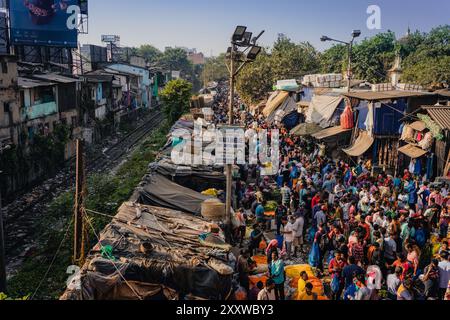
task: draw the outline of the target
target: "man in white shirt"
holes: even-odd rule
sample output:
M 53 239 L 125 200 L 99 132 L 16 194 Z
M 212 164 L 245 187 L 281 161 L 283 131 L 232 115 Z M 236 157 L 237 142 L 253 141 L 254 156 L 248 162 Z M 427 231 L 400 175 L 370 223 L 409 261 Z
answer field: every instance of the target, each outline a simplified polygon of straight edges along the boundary
M 292 247 L 294 240 L 295 235 L 294 234 L 294 225 L 295 221 L 293 216 L 289 216 L 288 221 L 285 227 L 284 228 L 284 238 L 286 247 L 287 257 L 289 259 L 291 258 L 292 248 Z
M 387 278 L 386 283 L 387 285 L 389 298 L 392 300 L 396 300 L 398 289 L 400 286 L 401 282 L 400 277 L 402 273 L 402 269 L 401 267 L 397 267 L 394 273 L 388 275 Z
M 297 257 L 297 250 L 300 249 L 300 252 L 303 253 L 303 244 L 304 244 L 303 240 L 304 222 L 304 218 L 302 214 L 297 212 L 295 221 L 293 225 L 294 237 L 294 244 L 293 242 L 294 248 L 294 257 Z
M 265 288 L 261 290 L 258 294 L 257 300 L 260 301 L 274 301 L 276 300 L 275 293 L 275 284 L 273 280 L 272 279 L 268 279 L 266 282 Z
M 441 301 L 444 297 L 450 280 L 450 256 L 448 252 L 443 252 L 441 256 L 443 260 L 438 264 L 439 272 L 439 295 Z

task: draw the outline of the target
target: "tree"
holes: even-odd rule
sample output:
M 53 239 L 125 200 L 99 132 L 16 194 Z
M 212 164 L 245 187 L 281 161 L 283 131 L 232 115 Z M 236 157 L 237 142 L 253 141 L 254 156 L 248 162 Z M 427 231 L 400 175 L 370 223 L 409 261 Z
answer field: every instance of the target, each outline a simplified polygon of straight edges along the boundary
M 237 82 L 237 90 L 244 101 L 248 104 L 257 103 L 268 94 L 277 80 L 286 79 L 299 79 L 306 74 L 318 72 L 320 66 L 319 59 L 319 55 L 315 48 L 308 42 L 304 42 L 297 44 L 293 42 L 283 34 L 276 41 L 270 53 L 265 49 L 254 62 L 246 66 L 238 77 Z
M 216 57 L 208 58 L 203 68 L 201 76 L 200 76 L 205 85 L 209 82 L 214 81 L 218 81 L 226 79 L 230 76 L 226 65 L 225 55 L 224 53 Z
M 339 45 L 334 45 L 330 48 L 324 51 L 320 56 L 320 72 L 325 73 L 341 73 L 344 71 L 348 58 L 348 51 L 347 46 L 342 44 L 337 44 Z
M 263 99 L 271 89 L 273 87 L 274 81 L 271 64 L 271 57 L 266 51 L 262 51 L 255 61 L 243 68 L 237 79 L 236 88 L 242 100 L 249 104 L 256 103 Z
M 161 94 L 161 96 L 163 103 L 163 111 L 165 114 L 166 118 L 169 122 L 171 124 L 175 123 L 183 114 L 189 111 L 190 101 L 192 94 L 192 84 L 185 80 L 181 79 L 177 79 L 171 81 L 167 83 Z
M 444 25 L 433 29 L 427 34 L 423 35 L 423 38 L 414 51 L 411 51 L 409 55 L 404 59 L 403 68 L 404 68 L 403 81 L 420 84 L 427 87 L 440 86 L 444 83 L 450 83 L 450 25 Z
M 391 68 L 396 56 L 396 40 L 394 32 L 389 31 L 384 33 L 380 33 L 369 39 L 365 39 L 360 43 L 354 46 L 352 56 L 352 70 L 355 79 L 361 79 L 366 80 L 372 83 L 378 83 L 387 81 L 388 70 Z
M 162 52 L 154 46 L 146 44 L 147 45 L 141 45 L 137 50 L 138 55 L 139 55 L 145 58 L 147 62 L 151 63 L 151 64 L 156 62 L 161 58 L 162 54 Z
M 160 58 L 159 61 L 164 67 L 172 71 L 181 71 L 185 76 L 187 75 L 192 76 L 193 72 L 193 66 L 191 62 L 187 59 L 187 53 L 183 49 L 177 48 L 167 48 Z

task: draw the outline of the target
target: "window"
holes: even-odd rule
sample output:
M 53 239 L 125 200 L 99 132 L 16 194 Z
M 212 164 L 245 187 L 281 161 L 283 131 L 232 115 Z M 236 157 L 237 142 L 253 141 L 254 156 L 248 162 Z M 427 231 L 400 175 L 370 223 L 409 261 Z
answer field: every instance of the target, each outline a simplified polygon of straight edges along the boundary
M 4 113 L 9 113 L 10 111 L 10 104 L 5 102 L 4 105 Z
M 2 61 L 1 63 L 2 73 L 6 74 L 7 72 L 8 74 L 8 65 L 6 61 Z

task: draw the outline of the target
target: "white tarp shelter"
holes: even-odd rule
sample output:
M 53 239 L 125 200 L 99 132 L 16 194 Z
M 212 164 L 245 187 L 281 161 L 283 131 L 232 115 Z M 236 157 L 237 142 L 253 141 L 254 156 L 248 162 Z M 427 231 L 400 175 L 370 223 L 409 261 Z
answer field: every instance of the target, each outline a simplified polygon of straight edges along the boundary
M 331 120 L 336 110 L 344 98 L 341 96 L 315 95 L 314 95 L 312 99 L 311 103 L 306 113 L 306 122 L 311 123 L 315 123 L 324 128 L 328 128 L 331 124 Z

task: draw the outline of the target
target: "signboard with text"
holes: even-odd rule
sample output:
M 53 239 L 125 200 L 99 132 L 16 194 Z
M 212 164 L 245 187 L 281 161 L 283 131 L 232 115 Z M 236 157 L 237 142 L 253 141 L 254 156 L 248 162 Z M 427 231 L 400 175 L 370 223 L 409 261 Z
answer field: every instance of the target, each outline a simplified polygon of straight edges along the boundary
M 80 11 L 79 0 L 15 0 L 10 2 L 11 38 L 13 44 L 18 45 L 50 46 L 67 47 L 77 48 L 77 30 Z

